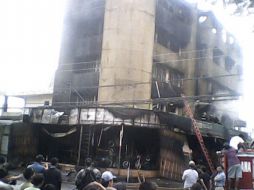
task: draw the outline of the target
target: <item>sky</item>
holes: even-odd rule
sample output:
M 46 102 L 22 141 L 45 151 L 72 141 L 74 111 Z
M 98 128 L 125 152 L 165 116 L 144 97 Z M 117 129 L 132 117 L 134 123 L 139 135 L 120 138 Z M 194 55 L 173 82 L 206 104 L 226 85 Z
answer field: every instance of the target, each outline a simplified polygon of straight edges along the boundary
M 63 18 L 65 10 L 66 0 L 0 0 L 0 21 L 1 25 L 0 36 L 0 92 L 6 92 L 10 94 L 14 93 L 37 92 L 49 91 L 53 87 L 54 73 L 57 67 L 61 41 L 61 33 L 63 26 Z M 252 46 L 254 43 L 254 30 L 253 26 L 254 16 L 250 16 L 242 15 L 241 17 L 233 16 L 229 16 L 230 12 L 223 10 L 221 5 L 217 7 L 212 7 L 215 11 L 217 16 L 229 31 L 233 33 L 240 43 L 243 49 L 244 59 L 244 96 L 238 106 L 241 118 L 247 120 L 250 130 L 254 124 L 252 110 L 254 107 L 253 99 L 254 95 L 254 88 L 251 87 L 254 80 L 253 73 L 254 69 L 252 61 L 253 51 Z M 203 2 L 200 0 L 188 0 L 191 1 L 198 1 Z
M 0 36 L 0 91 L 11 93 L 16 92 L 39 91 L 48 90 L 50 86 L 52 88 L 54 72 L 57 67 L 61 38 L 62 24 L 64 12 L 65 0 L 0 0 L 0 21 L 1 25 Z

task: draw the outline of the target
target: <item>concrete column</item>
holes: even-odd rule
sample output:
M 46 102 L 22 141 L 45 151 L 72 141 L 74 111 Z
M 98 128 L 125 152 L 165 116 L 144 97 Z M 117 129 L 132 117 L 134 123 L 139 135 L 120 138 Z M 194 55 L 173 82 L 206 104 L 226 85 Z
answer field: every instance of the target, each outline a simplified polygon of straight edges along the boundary
M 195 71 L 196 67 L 197 59 L 195 59 L 196 55 L 194 50 L 198 49 L 196 47 L 197 29 L 197 13 L 196 9 L 191 9 L 192 11 L 192 15 L 193 23 L 192 21 L 191 39 L 188 45 L 185 50 L 188 52 L 189 51 L 186 61 L 182 63 L 184 68 L 185 78 L 194 78 L 195 76 Z M 183 87 L 184 93 L 187 96 L 191 96 L 195 95 L 195 85 L 196 81 L 194 80 L 185 80 L 184 83 Z
M 104 27 L 100 76 L 99 85 L 98 102 L 118 102 L 127 101 L 129 102 L 141 100 L 147 100 L 151 98 L 152 63 L 155 26 L 155 0 L 106 0 L 106 7 L 104 21 Z M 137 105 L 136 103 L 135 107 L 148 108 L 149 105 Z

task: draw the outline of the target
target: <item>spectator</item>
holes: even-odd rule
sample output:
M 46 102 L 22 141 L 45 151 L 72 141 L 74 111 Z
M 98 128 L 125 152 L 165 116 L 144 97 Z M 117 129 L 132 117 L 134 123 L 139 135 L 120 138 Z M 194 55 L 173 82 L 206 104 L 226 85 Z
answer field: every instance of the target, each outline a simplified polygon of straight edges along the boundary
M 56 187 L 54 185 L 50 184 L 46 184 L 44 188 L 42 189 L 45 190 L 56 190 Z
M 102 178 L 102 185 L 108 190 L 116 190 L 113 186 L 113 179 L 117 178 L 109 171 L 105 171 L 104 173 L 103 171 Z
M 154 183 L 148 182 L 144 182 L 140 184 L 139 189 L 140 190 L 156 190 L 157 188 L 157 187 Z
M 52 158 L 50 162 L 51 164 L 49 168 L 50 169 L 47 169 L 44 173 L 45 180 L 45 184 L 51 184 L 55 186 L 56 190 L 61 190 L 61 182 L 62 184 L 61 172 L 57 167 L 58 163 L 58 159 L 54 157 L 55 158 Z
M 20 190 L 23 190 L 29 187 L 32 187 L 33 185 L 31 182 L 32 178 L 34 174 L 34 170 L 31 168 L 26 168 L 23 173 L 23 175 L 26 181 L 22 184 L 21 183 Z
M 194 183 L 190 189 L 191 190 L 202 190 L 202 186 L 198 183 Z
M 43 166 L 42 162 L 44 159 L 43 155 L 40 154 L 36 156 L 35 161 L 35 162 L 27 167 L 30 168 L 28 167 L 34 168 L 32 169 L 36 172 L 34 173 L 44 173 L 46 168 Z
M 224 190 L 225 183 L 226 177 L 225 172 L 224 174 L 223 167 L 220 165 L 219 165 L 216 170 L 217 170 L 217 175 L 214 177 L 214 181 L 215 185 L 214 183 L 215 187 L 215 190 Z
M 4 169 L 0 169 L 0 190 L 13 190 L 12 186 L 6 183 L 5 183 L 7 175 L 7 173 Z
M 195 184 L 197 182 L 198 178 L 198 174 L 196 170 L 195 169 L 195 163 L 194 161 L 190 161 L 189 164 L 189 169 L 185 170 L 182 177 L 182 180 L 184 180 L 184 188 L 187 189 L 192 187 L 194 183 Z
M 86 159 L 86 166 L 85 168 L 80 170 L 76 176 L 75 180 L 75 184 L 78 190 L 82 190 L 85 187 L 90 183 L 94 181 L 100 181 L 101 176 L 101 172 L 97 169 L 92 166 L 92 162 L 91 158 L 87 158 L 89 159 Z
M 32 178 L 32 182 L 33 186 L 31 187 L 26 188 L 25 190 L 41 190 L 39 189 L 43 186 L 44 180 L 44 176 L 41 174 L 35 174 Z

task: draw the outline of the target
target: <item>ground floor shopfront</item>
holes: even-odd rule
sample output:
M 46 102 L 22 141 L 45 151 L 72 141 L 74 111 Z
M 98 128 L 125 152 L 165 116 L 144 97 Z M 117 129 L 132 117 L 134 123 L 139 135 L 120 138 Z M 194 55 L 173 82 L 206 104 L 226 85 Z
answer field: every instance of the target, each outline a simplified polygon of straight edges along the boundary
M 25 149 L 22 154 L 18 151 L 12 151 L 12 158 L 20 158 L 20 160 L 32 161 L 33 157 L 39 153 L 44 155 L 47 160 L 54 156 L 58 157 L 61 163 L 70 164 L 74 167 L 84 166 L 87 158 L 91 158 L 96 167 L 104 169 L 109 167 L 117 175 L 134 177 L 140 175 L 140 171 L 146 177 L 163 177 L 180 181 L 182 173 L 187 166 L 188 160 L 193 159 L 199 164 L 206 165 L 205 160 L 202 154 L 197 140 L 191 128 L 191 120 L 188 118 L 167 113 L 129 108 L 77 108 L 71 109 L 68 115 L 62 112 L 61 113 L 49 108 L 38 108 L 31 111 L 30 120 L 21 128 L 13 128 L 12 138 L 19 139 L 12 141 L 11 148 L 17 150 Z M 216 125 L 206 124 L 204 122 L 200 124 L 200 129 L 211 156 L 216 160 L 215 152 L 220 149 L 226 135 L 230 136 L 232 132 L 226 131 L 220 125 L 216 131 Z M 22 130 L 26 135 L 22 136 Z

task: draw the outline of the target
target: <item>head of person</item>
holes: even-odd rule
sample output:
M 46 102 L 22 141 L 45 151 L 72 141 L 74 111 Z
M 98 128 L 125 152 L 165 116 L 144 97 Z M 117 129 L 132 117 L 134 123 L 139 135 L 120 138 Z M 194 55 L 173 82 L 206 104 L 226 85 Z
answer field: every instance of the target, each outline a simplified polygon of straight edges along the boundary
M 191 160 L 190 162 L 189 160 L 189 168 L 194 169 L 195 169 L 195 162 Z
M 46 190 L 56 190 L 56 187 L 52 184 L 46 184 L 43 189 Z
M 103 172 L 101 177 L 102 181 L 103 182 L 101 182 L 104 187 L 112 187 L 113 185 L 113 179 L 117 178 L 111 173 L 113 172 L 108 171 L 104 171 L 106 172 Z
M 92 166 L 92 159 L 91 158 L 87 158 L 85 161 L 85 165 L 88 167 Z
M 219 172 L 222 172 L 224 168 L 223 167 L 222 165 L 218 165 L 216 169 L 218 173 Z
M 54 157 L 52 158 L 51 158 L 50 162 L 52 166 L 57 166 L 58 164 L 58 158 Z
M 205 173 L 207 172 L 207 170 L 205 166 L 204 166 L 202 167 L 201 168 L 202 172 Z
M 156 190 L 157 188 L 157 187 L 154 183 L 150 182 L 146 182 L 148 181 L 141 183 L 139 187 L 139 190 Z
M 35 161 L 39 163 L 41 163 L 44 159 L 43 155 L 40 154 L 36 156 Z
M 202 186 L 198 183 L 196 183 L 192 185 L 191 190 L 202 190 Z
M 230 149 L 230 146 L 228 142 L 226 142 L 223 144 L 223 148 L 227 150 Z
M 43 185 L 44 181 L 44 177 L 43 174 L 35 174 L 32 178 L 31 184 L 32 183 L 35 187 L 39 188 Z
M 23 175 L 26 180 L 29 181 L 31 180 L 35 172 L 34 172 L 33 168 L 29 167 L 30 168 L 26 168 L 23 172 Z

